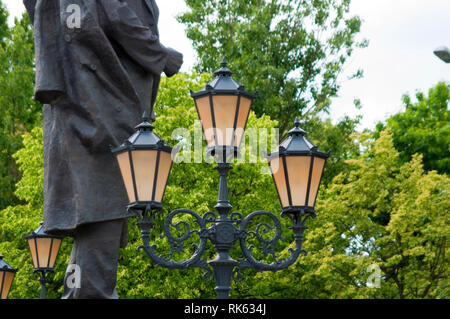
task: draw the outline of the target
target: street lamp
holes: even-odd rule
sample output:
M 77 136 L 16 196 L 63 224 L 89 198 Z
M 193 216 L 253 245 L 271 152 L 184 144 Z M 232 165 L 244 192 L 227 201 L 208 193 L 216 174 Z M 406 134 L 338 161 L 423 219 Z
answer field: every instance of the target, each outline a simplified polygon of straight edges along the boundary
M 0 254 L 0 299 L 7 299 L 8 297 L 9 292 L 16 273 L 17 269 L 12 268 L 7 262 L 3 260 L 4 255 Z
M 137 132 L 133 135 L 120 146 L 112 150 L 117 159 L 130 204 L 129 203 L 128 209 L 145 209 L 149 210 L 158 208 L 162 209 L 162 202 L 172 165 L 172 158 L 171 156 L 172 148 L 157 135 L 153 132 L 154 126 L 148 122 L 148 117 L 145 113 L 143 117 L 143 122 L 136 127 Z
M 215 207 L 218 214 L 209 211 L 202 216 L 191 210 L 183 208 L 174 210 L 165 217 L 163 233 L 159 238 L 166 238 L 170 246 L 169 256 L 159 254 L 156 245 L 150 244 L 150 233 L 156 223 L 154 220 L 157 215 L 163 213 L 161 196 L 157 202 L 144 200 L 141 204 L 137 195 L 140 188 L 135 181 L 140 178 L 156 185 L 155 177 L 160 175 L 156 158 L 148 156 L 140 169 L 136 170 L 132 155 L 124 156 L 121 164 L 119 155 L 134 149 L 136 137 L 145 133 L 152 142 L 145 144 L 147 149 L 169 152 L 169 147 L 152 132 L 153 127 L 145 124 L 148 130 L 143 130 L 142 124 L 137 127 L 137 132 L 121 146 L 113 151 L 117 156 L 122 175 L 130 200 L 128 208 L 137 212 L 143 245 L 139 249 L 143 249 L 150 260 L 159 266 L 171 269 L 184 269 L 196 267 L 206 270 L 204 278 L 208 280 L 215 279 L 217 297 L 221 299 L 229 298 L 232 278 L 236 281 L 242 280 L 241 270 L 251 268 L 261 271 L 276 271 L 287 268 L 293 264 L 301 254 L 307 254 L 302 248 L 305 223 L 310 217 L 315 217 L 314 206 L 322 174 L 328 154 L 323 153 L 307 139 L 297 120 L 294 128 L 289 133 L 290 137 L 280 145 L 277 151 L 267 157 L 283 209 L 280 217 L 289 218 L 294 235 L 295 247 L 290 250 L 290 255 L 285 258 L 278 257 L 276 251 L 282 232 L 280 220 L 271 212 L 260 210 L 251 213 L 245 217 L 240 212 L 233 212 L 228 193 L 227 176 L 232 167 L 225 156 L 232 154 L 234 158 L 239 155 L 239 149 L 254 95 L 249 93 L 231 77 L 232 74 L 223 60 L 221 69 L 215 73 L 217 77 L 198 93 L 191 93 L 196 105 L 209 151 L 209 155 L 215 158 L 219 175 L 218 201 Z M 178 261 L 173 258 L 175 253 L 185 252 L 187 239 L 191 240 L 195 236 L 199 237 L 199 243 L 192 244 L 193 254 L 189 259 Z M 217 252 L 216 257 L 210 261 L 203 257 L 208 239 L 213 244 Z M 230 250 L 237 241 L 245 258 L 236 260 L 230 256 Z M 163 174 L 160 192 L 164 191 L 172 163 L 167 156 L 164 166 L 169 168 Z M 186 215 L 191 215 L 187 222 L 181 219 Z M 191 223 L 197 223 L 196 229 L 191 228 Z M 255 228 L 256 220 L 263 220 Z M 224 131 L 229 133 L 225 136 L 221 135 Z
M 34 269 L 33 273 L 39 273 L 40 275 L 41 290 L 40 299 L 46 299 L 46 290 L 45 285 L 48 281 L 48 277 L 50 273 L 54 273 L 54 267 L 59 251 L 63 238 L 64 237 L 45 234 L 43 227 L 43 223 L 41 222 L 38 228 L 24 238 L 27 239 L 33 263 Z
M 289 138 L 282 143 L 275 152 L 267 156 L 272 174 L 284 213 L 303 211 L 314 213 L 314 207 L 326 160 L 330 155 L 322 152 L 305 137 L 306 132 L 299 128 L 300 122 L 296 119 L 294 128 L 288 132 Z
M 216 77 L 201 90 L 197 93 L 191 92 L 191 96 L 194 100 L 195 104 L 207 143 L 209 153 L 213 155 L 217 154 L 222 156 L 224 151 L 227 154 L 237 154 L 245 129 L 250 111 L 255 95 L 246 91 L 244 86 L 241 85 L 233 79 L 231 70 L 227 68 L 227 61 L 223 59 L 220 69 L 215 72 Z
M 443 61 L 447 63 L 450 63 L 450 51 L 447 47 L 443 46 L 442 46 L 440 47 L 439 47 L 434 50 L 434 54 L 438 57 Z

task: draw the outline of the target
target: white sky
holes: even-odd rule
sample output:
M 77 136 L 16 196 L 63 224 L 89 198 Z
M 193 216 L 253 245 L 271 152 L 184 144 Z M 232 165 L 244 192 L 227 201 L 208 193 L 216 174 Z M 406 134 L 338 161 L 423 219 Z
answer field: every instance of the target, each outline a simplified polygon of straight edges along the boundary
M 359 68 L 364 69 L 364 77 L 359 80 L 344 81 L 338 97 L 333 99 L 331 115 L 334 120 L 346 115 L 362 114 L 363 118 L 361 128 L 373 128 L 376 123 L 402 110 L 401 98 L 404 93 L 414 95 L 417 90 L 426 91 L 440 81 L 450 81 L 450 64 L 446 64 L 433 55 L 435 47 L 444 46 L 450 47 L 450 0 L 352 0 L 352 13 L 360 16 L 364 20 L 360 36 L 371 41 L 368 48 L 357 51 L 347 69 L 349 73 Z M 186 10 L 184 0 L 157 0 L 160 11 L 160 20 L 159 25 L 162 44 L 175 48 L 184 54 L 184 64 L 181 71 L 191 70 L 196 58 L 190 42 L 185 35 L 184 27 L 175 20 L 176 15 Z M 3 0 L 11 13 L 10 24 L 14 16 L 20 16 L 24 10 L 22 0 Z M 359 98 L 363 106 L 361 111 L 355 110 L 353 103 L 354 98 Z

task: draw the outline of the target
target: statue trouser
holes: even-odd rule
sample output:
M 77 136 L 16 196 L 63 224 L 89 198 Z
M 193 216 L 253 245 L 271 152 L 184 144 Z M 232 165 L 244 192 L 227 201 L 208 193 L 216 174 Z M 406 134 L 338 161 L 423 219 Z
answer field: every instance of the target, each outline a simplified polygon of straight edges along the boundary
M 62 299 L 117 299 L 118 295 L 116 290 L 117 272 L 119 253 L 120 248 L 126 247 L 127 233 L 127 219 L 115 220 L 95 223 L 79 226 L 74 236 L 74 241 L 69 264 L 64 282 L 64 291 Z

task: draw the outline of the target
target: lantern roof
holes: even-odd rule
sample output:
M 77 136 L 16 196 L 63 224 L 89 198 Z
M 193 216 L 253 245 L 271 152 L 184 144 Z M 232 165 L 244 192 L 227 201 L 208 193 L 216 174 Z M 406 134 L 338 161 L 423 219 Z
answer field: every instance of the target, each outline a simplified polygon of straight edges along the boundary
M 306 137 L 306 132 L 300 128 L 300 121 L 297 117 L 294 124 L 296 126 L 288 132 L 289 137 L 279 145 L 278 149 L 273 153 L 268 155 L 268 158 L 271 159 L 275 158 L 281 155 L 287 155 L 310 156 L 314 156 L 322 158 L 328 158 L 330 154 L 328 153 L 324 153 L 307 138 Z
M 13 268 L 7 263 L 7 262 L 3 260 L 4 255 L 0 254 L 0 271 L 16 272 L 18 270 Z
M 145 112 L 142 119 L 142 123 L 141 123 L 135 127 L 136 131 L 133 135 L 128 138 L 123 144 L 116 148 L 111 150 L 114 153 L 119 153 L 128 150 L 137 150 L 141 149 L 150 150 L 161 150 L 167 152 L 172 152 L 172 148 L 159 136 L 153 132 L 154 127 L 149 121 L 147 113 Z
M 227 62 L 225 58 L 221 61 L 221 68 L 213 73 L 217 76 L 209 82 L 206 86 L 196 93 L 191 91 L 191 98 L 197 98 L 214 94 L 233 95 L 241 95 L 253 99 L 256 97 L 256 94 L 250 93 L 246 91 L 245 87 L 232 78 L 233 73 L 227 66 Z
M 44 232 L 43 222 L 40 222 L 38 228 L 37 228 L 30 234 L 24 237 L 28 239 L 33 238 L 56 238 L 61 239 L 64 237 L 60 236 L 50 235 Z

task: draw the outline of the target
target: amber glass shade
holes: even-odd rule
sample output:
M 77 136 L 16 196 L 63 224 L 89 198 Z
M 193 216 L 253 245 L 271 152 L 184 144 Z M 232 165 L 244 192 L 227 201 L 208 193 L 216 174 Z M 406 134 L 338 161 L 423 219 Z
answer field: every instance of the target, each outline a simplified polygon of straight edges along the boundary
M 250 111 L 252 100 L 248 97 L 236 95 L 221 95 L 204 96 L 195 100 L 199 117 L 201 121 L 207 144 L 209 148 L 222 147 L 239 147 L 241 143 Z
M 117 158 L 130 203 L 141 202 L 153 202 L 162 203 L 163 197 L 171 169 L 172 163 L 171 153 L 159 150 L 143 150 L 132 150 L 118 154 Z
M 116 156 L 118 164 L 129 202 L 129 208 L 134 207 L 145 207 L 149 205 L 155 207 L 161 208 L 166 187 L 169 177 L 172 165 L 172 148 L 157 135 L 153 131 L 154 127 L 148 120 L 147 116 L 144 112 L 143 122 L 136 127 L 136 132 L 130 137 L 120 146 L 112 151 Z
M 156 202 L 161 203 L 164 195 L 172 164 L 172 158 L 170 153 L 165 152 L 158 150 L 134 150 L 119 154 L 117 158 L 122 176 L 130 203 L 139 202 Z
M 58 255 L 59 250 L 61 245 L 62 239 L 58 238 L 31 237 L 33 238 L 28 238 L 28 242 L 30 251 L 32 258 L 34 268 L 46 268 L 53 269 Z
M 43 223 L 41 222 L 38 228 L 29 235 L 25 236 L 28 242 L 29 248 L 31 255 L 33 263 L 34 269 L 53 269 L 57 258 L 63 237 L 50 235 L 46 234 L 43 229 Z
M 330 155 L 322 152 L 305 137 L 305 132 L 299 128 L 300 121 L 296 120 L 295 125 L 296 127 L 288 132 L 290 137 L 282 143 L 274 154 L 268 155 L 268 161 L 281 204 L 284 211 L 296 211 L 303 210 L 313 212 L 326 160 Z
M 241 85 L 232 78 L 232 72 L 226 67 L 227 63 L 224 58 L 221 64 L 223 67 L 215 72 L 216 77 L 201 90 L 197 93 L 191 92 L 191 97 L 194 99 L 199 118 L 201 122 L 208 148 L 212 153 L 220 149 L 232 150 L 237 153 L 243 138 L 251 107 L 256 95 L 246 91 L 244 86 Z
M 0 254 L 0 299 L 7 299 L 12 285 L 17 269 L 13 269 L 10 265 L 3 260 L 3 255 Z
M 0 269 L 0 293 L 1 291 L 0 299 L 7 299 L 13 280 L 15 276 L 15 272 L 5 271 L 4 271 Z
M 316 199 L 325 162 L 325 159 L 311 156 L 284 156 L 271 159 L 269 163 L 282 206 L 283 208 L 292 207 L 307 207 L 314 208 Z

